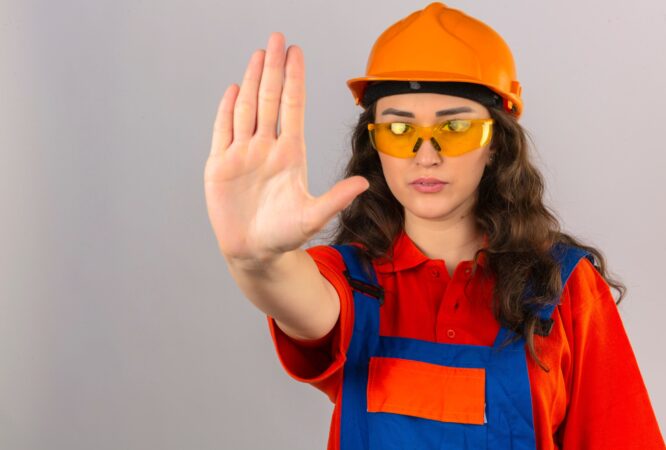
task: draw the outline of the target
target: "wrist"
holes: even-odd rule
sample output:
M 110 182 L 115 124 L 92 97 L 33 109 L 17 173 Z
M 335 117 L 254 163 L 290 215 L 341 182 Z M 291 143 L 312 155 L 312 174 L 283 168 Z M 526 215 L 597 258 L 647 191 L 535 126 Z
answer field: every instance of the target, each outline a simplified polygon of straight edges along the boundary
M 277 254 L 273 254 L 260 257 L 244 258 L 227 257 L 225 254 L 224 257 L 230 269 L 246 272 L 257 273 L 268 272 L 274 268 L 278 262 L 282 260 L 287 253 L 279 253 Z

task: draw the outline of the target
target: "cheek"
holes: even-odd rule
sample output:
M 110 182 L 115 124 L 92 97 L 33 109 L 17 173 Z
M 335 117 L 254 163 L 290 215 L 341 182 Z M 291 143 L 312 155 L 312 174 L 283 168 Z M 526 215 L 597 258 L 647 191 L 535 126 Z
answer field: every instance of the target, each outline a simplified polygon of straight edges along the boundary
M 409 173 L 408 166 L 409 160 L 405 160 L 382 155 L 380 158 L 382 161 L 382 168 L 385 180 L 393 196 L 403 205 L 408 201 L 408 192 L 409 186 L 407 185 L 408 181 L 407 174 Z
M 469 195 L 474 192 L 477 188 L 486 166 L 486 158 L 483 152 L 473 152 L 456 158 L 451 158 L 451 162 L 450 167 L 454 182 L 456 183 L 456 190 L 462 195 Z

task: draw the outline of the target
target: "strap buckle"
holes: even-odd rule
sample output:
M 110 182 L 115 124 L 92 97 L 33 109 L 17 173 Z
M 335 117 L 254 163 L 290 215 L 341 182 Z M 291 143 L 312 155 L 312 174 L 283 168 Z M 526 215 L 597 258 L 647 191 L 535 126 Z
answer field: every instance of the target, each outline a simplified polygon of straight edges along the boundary
M 351 287 L 358 291 L 378 299 L 380 307 L 384 302 L 384 289 L 378 286 L 372 285 L 351 277 L 348 270 L 346 268 L 343 273 L 348 281 Z

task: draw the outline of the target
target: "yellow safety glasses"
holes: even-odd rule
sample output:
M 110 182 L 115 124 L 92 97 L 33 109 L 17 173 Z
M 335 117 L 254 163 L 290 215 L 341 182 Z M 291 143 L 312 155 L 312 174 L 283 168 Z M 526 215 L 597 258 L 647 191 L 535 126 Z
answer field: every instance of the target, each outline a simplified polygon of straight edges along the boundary
M 423 140 L 430 140 L 435 148 L 441 153 L 447 156 L 458 156 L 481 147 L 488 143 L 492 135 L 493 119 L 453 119 L 430 126 L 426 126 L 403 122 L 372 123 L 368 125 L 371 144 L 376 150 L 389 155 L 401 158 L 409 158 L 415 156 Z

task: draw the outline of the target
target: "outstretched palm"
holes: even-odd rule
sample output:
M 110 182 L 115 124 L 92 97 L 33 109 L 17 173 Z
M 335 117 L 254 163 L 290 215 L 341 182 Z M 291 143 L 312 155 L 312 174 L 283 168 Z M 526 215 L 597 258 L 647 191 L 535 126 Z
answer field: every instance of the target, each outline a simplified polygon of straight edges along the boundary
M 211 150 L 204 171 L 205 193 L 209 217 L 221 251 L 226 257 L 239 260 L 266 260 L 285 252 L 298 248 L 306 242 L 340 211 L 369 186 L 367 180 L 358 176 L 339 181 L 326 194 L 314 198 L 308 191 L 306 152 L 303 132 L 305 96 L 304 66 L 302 52 L 298 46 L 290 46 L 285 56 L 283 34 L 275 32 L 270 35 L 267 51 L 257 50 L 252 54 L 240 89 L 234 84 L 228 87 L 220 103 L 215 121 Z M 277 134 L 278 112 L 280 119 L 280 135 Z

